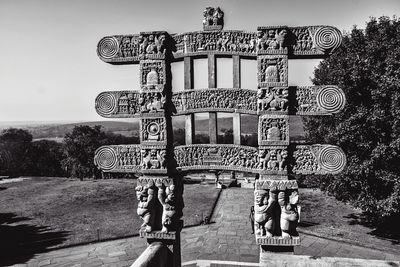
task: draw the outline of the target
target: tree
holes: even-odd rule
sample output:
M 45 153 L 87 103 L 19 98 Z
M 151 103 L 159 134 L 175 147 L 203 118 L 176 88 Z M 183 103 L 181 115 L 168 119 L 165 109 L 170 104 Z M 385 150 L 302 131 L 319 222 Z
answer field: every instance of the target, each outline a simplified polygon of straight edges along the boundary
M 93 127 L 88 126 L 75 126 L 71 132 L 66 134 L 63 142 L 65 158 L 62 162 L 62 165 L 66 171 L 71 176 L 80 178 L 97 176 L 98 172 L 93 161 L 96 149 L 103 145 L 108 144 L 108 138 L 105 132 L 101 130 L 101 126 L 97 125 Z
M 218 134 L 218 143 L 221 144 L 233 144 L 233 130 L 231 127 L 230 129 L 222 128 L 221 130 L 222 134 Z
M 93 127 L 85 125 L 81 126 L 75 126 L 71 132 L 66 134 L 63 142 L 64 154 L 64 158 L 62 161 L 62 166 L 67 174 L 73 177 L 81 178 L 88 177 L 100 177 L 100 171 L 94 166 L 94 157 L 96 149 L 103 145 L 131 144 L 140 142 L 138 137 L 128 137 L 110 132 L 104 132 L 99 124 Z
M 2 161 L 4 165 L 6 165 L 7 169 L 3 174 L 12 176 L 16 176 L 29 174 L 29 170 L 28 161 L 29 163 L 28 151 L 31 144 L 32 139 L 32 135 L 26 130 L 14 128 L 9 128 L 2 131 L 0 135 L 0 147 L 2 151 Z
M 62 144 L 54 141 L 46 140 L 41 140 L 39 141 L 33 141 L 30 146 L 28 150 L 28 156 L 29 160 L 28 165 L 29 171 L 29 175 L 38 176 L 61 176 L 66 175 L 61 165 L 63 158 L 63 148 Z
M 337 85 L 344 90 L 347 100 L 346 107 L 341 113 L 328 117 L 307 119 L 305 125 L 309 141 L 316 143 L 322 143 L 335 144 L 343 148 L 347 156 L 348 162 L 345 171 L 333 177 L 318 177 L 322 189 L 326 190 L 338 198 L 364 210 L 370 220 L 382 228 L 400 231 L 397 226 L 400 221 L 400 51 L 400 20 L 382 17 L 377 20 L 373 18 L 367 23 L 365 31 L 355 28 L 344 37 L 342 47 L 329 58 L 321 62 L 315 72 L 314 84 L 318 85 L 331 84 Z

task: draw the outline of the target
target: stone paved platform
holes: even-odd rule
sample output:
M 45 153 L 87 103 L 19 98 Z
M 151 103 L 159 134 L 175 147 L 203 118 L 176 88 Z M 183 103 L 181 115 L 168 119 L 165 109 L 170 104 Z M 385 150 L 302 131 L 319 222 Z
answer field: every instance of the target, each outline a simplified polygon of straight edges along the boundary
M 208 225 L 185 228 L 182 232 L 182 263 L 198 259 L 207 260 L 251 262 L 259 262 L 259 248 L 255 243 L 255 238 L 251 233 L 251 229 L 248 219 L 249 208 L 253 202 L 253 189 L 231 188 L 222 192 L 212 218 L 213 223 Z M 146 247 L 145 240 L 138 237 L 129 238 L 74 247 L 56 250 L 37 255 L 25 263 L 19 264 L 14 266 L 88 266 L 130 266 Z M 295 248 L 295 255 L 307 255 L 315 257 L 333 257 L 356 258 L 392 261 L 400 261 L 400 253 L 395 254 L 329 239 L 302 233 L 301 238 L 301 246 Z

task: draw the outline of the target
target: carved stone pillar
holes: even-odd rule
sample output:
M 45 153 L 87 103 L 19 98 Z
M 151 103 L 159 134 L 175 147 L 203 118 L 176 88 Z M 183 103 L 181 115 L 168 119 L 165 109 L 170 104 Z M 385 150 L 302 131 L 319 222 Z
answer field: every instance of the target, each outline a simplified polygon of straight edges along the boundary
M 299 218 L 297 183 L 288 176 L 289 136 L 288 95 L 283 95 L 288 89 L 288 59 L 287 50 L 282 44 L 271 38 L 285 29 L 270 29 L 261 36 L 270 42 L 269 46 L 265 46 L 259 41 L 257 61 L 258 77 L 258 109 L 259 119 L 258 132 L 259 158 L 261 170 L 260 177 L 255 186 L 254 200 L 256 241 L 261 247 L 261 254 L 276 251 L 278 246 L 280 252 L 293 252 L 293 246 L 301 244 L 296 228 Z M 273 40 L 276 44 L 271 44 Z

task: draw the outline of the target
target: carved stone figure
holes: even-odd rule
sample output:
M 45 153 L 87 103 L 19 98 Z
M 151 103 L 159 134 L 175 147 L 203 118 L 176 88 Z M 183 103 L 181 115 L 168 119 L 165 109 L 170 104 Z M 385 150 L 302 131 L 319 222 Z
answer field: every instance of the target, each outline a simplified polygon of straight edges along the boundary
M 158 74 L 156 70 L 156 68 L 152 67 L 150 72 L 147 74 L 146 79 L 146 85 L 148 86 L 152 86 L 153 84 L 153 86 L 158 84 Z
M 263 89 L 259 89 L 257 94 L 258 98 L 258 111 L 280 111 L 287 112 L 288 110 L 289 95 L 289 91 L 287 87 L 270 87 Z
M 161 232 L 166 233 L 167 233 L 172 230 L 171 229 L 175 220 L 176 208 L 176 200 L 174 191 L 176 186 L 172 185 L 168 186 L 164 189 L 164 185 L 160 185 L 158 191 L 158 198 L 163 207 L 162 220 L 162 228 Z
M 223 18 L 224 14 L 220 8 L 219 7 L 215 8 L 211 7 L 207 7 L 203 12 L 203 24 L 204 30 L 222 29 L 223 23 Z
M 285 149 L 274 148 L 272 147 L 273 148 L 264 149 L 260 149 L 259 152 L 259 157 L 260 167 L 262 170 L 273 171 L 286 171 L 287 167 L 287 161 L 286 163 L 287 154 L 287 150 Z
M 154 211 L 155 213 L 154 206 L 154 188 L 148 185 L 144 186 L 137 186 L 136 188 L 136 192 L 138 203 L 137 214 L 141 217 L 144 222 L 141 226 L 141 228 L 145 228 L 146 233 L 147 232 L 151 232 L 154 225 Z
M 147 141 L 151 141 L 155 142 L 160 141 L 166 141 L 165 136 L 166 136 L 165 131 L 165 119 L 161 117 L 162 118 L 150 118 L 142 119 L 141 122 L 141 140 L 145 142 Z
M 276 193 L 272 191 L 262 190 L 255 190 L 254 194 L 255 198 L 255 204 L 254 208 L 255 212 L 254 216 L 255 224 L 255 234 L 261 236 L 265 235 L 268 237 L 272 237 L 273 235 L 275 225 L 274 214 L 274 208 L 277 202 L 276 197 Z
M 141 62 L 140 66 L 141 80 L 141 89 L 144 90 L 162 90 L 164 86 L 165 82 L 164 77 L 165 79 L 165 63 L 161 60 L 146 60 Z
M 287 55 L 263 55 L 258 57 L 258 74 L 259 86 L 260 88 L 264 87 L 279 86 L 287 86 Z
M 183 111 L 185 113 L 200 109 L 205 111 L 210 110 L 210 111 L 215 110 L 217 111 L 224 110 L 230 111 L 241 110 L 247 113 L 255 113 L 257 109 L 256 102 L 257 97 L 255 90 L 241 89 L 227 89 L 220 88 L 216 89 L 205 89 L 187 90 L 177 93 L 172 96 L 172 101 L 178 114 Z
M 299 215 L 297 206 L 298 202 L 298 190 L 287 190 L 286 192 L 284 191 L 279 192 L 278 197 L 278 202 L 281 209 L 280 226 L 281 224 L 282 238 L 289 238 L 293 235 L 297 235 L 296 227 L 299 219 Z

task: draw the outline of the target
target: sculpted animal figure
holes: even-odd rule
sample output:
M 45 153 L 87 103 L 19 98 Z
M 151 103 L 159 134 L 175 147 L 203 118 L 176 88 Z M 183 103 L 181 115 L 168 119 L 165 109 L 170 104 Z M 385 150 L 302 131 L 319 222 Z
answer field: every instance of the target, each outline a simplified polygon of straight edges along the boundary
M 143 169 L 150 169 L 151 165 L 150 159 L 151 161 L 151 156 L 149 152 L 146 152 L 146 150 L 141 150 L 142 161 L 141 165 Z

